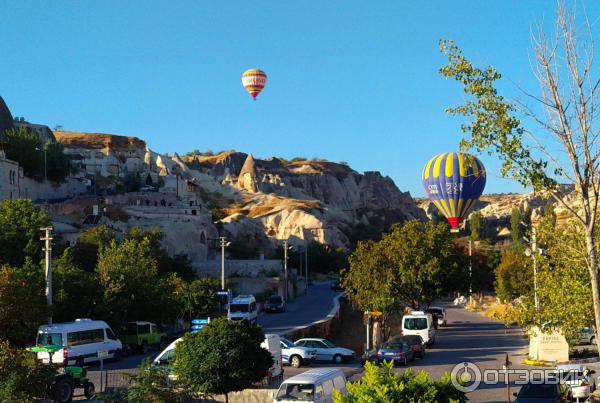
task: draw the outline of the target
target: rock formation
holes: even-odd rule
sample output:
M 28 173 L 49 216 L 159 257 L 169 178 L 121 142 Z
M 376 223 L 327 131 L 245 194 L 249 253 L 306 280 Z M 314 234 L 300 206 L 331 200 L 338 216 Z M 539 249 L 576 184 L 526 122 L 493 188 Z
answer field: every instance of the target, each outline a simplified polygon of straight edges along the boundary
M 252 155 L 250 153 L 246 159 L 238 175 L 237 187 L 252 193 L 258 192 L 258 180 L 256 174 L 255 167 L 255 163 Z

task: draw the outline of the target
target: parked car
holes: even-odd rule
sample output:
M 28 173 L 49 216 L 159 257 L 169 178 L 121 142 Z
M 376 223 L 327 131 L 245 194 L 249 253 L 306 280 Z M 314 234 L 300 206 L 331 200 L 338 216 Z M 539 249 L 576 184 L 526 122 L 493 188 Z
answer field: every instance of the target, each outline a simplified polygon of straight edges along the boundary
M 595 374 L 595 370 L 590 370 L 587 366 L 580 364 L 569 364 L 567 365 L 557 365 L 556 372 L 560 378 L 560 382 L 568 385 L 571 391 L 572 398 L 585 400 L 596 390 L 596 382 L 591 375 Z
M 408 344 L 411 348 L 415 357 L 424 358 L 426 353 L 425 344 L 421 336 L 417 335 L 409 335 L 405 336 L 398 336 L 393 338 L 388 341 L 391 342 L 404 342 Z
M 316 349 L 312 349 L 307 347 L 302 347 L 294 345 L 295 344 L 285 338 L 281 338 L 281 347 L 282 361 L 284 364 L 288 364 L 295 368 L 310 364 L 315 361 L 317 352 Z
M 412 348 L 408 344 L 403 341 L 396 339 L 394 339 L 385 343 L 378 349 L 377 354 L 377 358 L 380 363 L 386 361 L 393 361 L 394 365 L 402 364 L 402 365 L 406 366 L 409 361 L 414 361 L 414 354 Z
M 512 393 L 516 398 L 515 403 L 554 403 L 571 401 L 572 398 L 569 387 L 562 383 L 550 384 L 526 383 L 528 384 L 523 385 L 518 393 Z
M 339 279 L 332 280 L 330 288 L 334 291 L 344 291 L 344 290 L 341 285 L 341 283 Z
M 435 338 L 436 332 L 432 315 L 421 311 L 413 311 L 411 314 L 403 316 L 402 323 L 402 336 L 411 335 L 417 335 L 421 336 L 427 346 L 432 346 L 435 342 Z
M 313 369 L 292 377 L 284 381 L 273 398 L 273 403 L 296 402 L 300 401 L 305 402 L 325 403 L 332 402 L 333 389 L 340 391 L 343 396 L 347 395 L 346 384 L 346 379 L 342 371 L 338 369 Z
M 141 187 L 140 186 L 140 191 L 145 192 L 153 192 L 157 189 L 154 186 L 150 185 L 145 185 Z
M 327 340 L 322 338 L 306 338 L 296 341 L 294 344 L 301 347 L 307 347 L 316 350 L 316 361 L 329 361 L 338 364 L 354 360 L 355 356 L 355 352 L 349 349 L 337 347 Z
M 578 340 L 575 341 L 579 344 L 596 344 L 596 336 L 595 331 L 593 327 L 584 327 L 578 335 Z
M 98 351 L 106 351 L 109 359 L 119 360 L 122 350 L 122 344 L 109 326 L 105 322 L 88 319 L 77 319 L 73 322 L 57 323 L 39 326 L 36 342 L 37 347 L 55 346 L 60 347 L 52 353 L 51 362 L 55 364 L 61 364 L 83 366 L 84 363 L 98 361 Z M 38 352 L 36 357 L 44 363 L 50 363 L 50 352 Z
M 272 295 L 269 299 L 266 304 L 265 311 L 268 312 L 285 312 L 285 302 L 282 296 L 278 295 Z
M 228 319 L 232 321 L 241 321 L 250 325 L 256 324 L 258 316 L 257 304 L 254 295 L 239 295 L 232 299 L 228 307 Z
M 163 349 L 168 344 L 167 342 L 166 333 L 161 332 L 158 328 L 156 324 L 145 321 L 133 321 L 127 323 L 119 333 L 119 337 L 123 345 L 126 350 L 134 350 L 146 354 L 150 347 L 160 348 Z
M 446 326 L 447 323 L 446 318 L 446 313 L 444 308 L 435 306 L 432 306 L 425 310 L 426 313 L 430 313 L 436 321 L 438 326 Z

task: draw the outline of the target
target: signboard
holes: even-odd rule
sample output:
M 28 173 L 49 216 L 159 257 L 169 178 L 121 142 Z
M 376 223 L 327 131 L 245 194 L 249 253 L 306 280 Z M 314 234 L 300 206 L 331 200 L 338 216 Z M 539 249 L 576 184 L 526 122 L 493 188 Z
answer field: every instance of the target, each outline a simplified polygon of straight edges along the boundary
M 220 299 L 221 303 L 223 303 L 228 304 L 231 300 L 233 296 L 231 290 L 220 290 L 222 291 L 218 291 L 214 294 Z
M 101 350 L 97 351 L 97 358 L 100 359 L 105 359 L 109 357 L 109 352 L 106 350 Z
M 209 322 L 210 324 L 210 318 L 199 318 L 197 319 L 193 319 L 191 322 L 191 333 L 194 334 L 200 332 Z
M 565 362 L 569 360 L 569 349 L 568 344 L 564 336 L 558 332 L 554 332 L 548 334 L 542 333 L 536 326 L 530 330 L 529 358 L 537 360 L 546 361 Z

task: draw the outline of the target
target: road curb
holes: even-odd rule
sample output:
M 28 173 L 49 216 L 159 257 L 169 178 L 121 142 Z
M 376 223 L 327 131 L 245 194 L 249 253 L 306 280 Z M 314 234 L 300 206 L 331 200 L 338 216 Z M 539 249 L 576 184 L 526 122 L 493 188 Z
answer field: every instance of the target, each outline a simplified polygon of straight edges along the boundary
M 316 325 L 324 323 L 331 320 L 336 316 L 339 311 L 340 307 L 339 299 L 347 294 L 344 292 L 337 296 L 333 300 L 333 307 L 329 313 L 325 318 L 315 321 L 305 325 L 295 327 L 279 334 L 282 336 L 286 336 L 293 333 L 309 328 Z

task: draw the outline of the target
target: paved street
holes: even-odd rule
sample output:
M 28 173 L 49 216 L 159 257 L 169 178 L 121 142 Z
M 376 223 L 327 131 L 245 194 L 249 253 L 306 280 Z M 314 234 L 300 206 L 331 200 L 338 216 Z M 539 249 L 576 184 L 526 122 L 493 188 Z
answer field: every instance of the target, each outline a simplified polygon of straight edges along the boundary
M 289 330 L 299 326 L 304 326 L 326 317 L 333 307 L 333 298 L 341 293 L 330 290 L 330 282 L 326 283 L 316 284 L 309 286 L 307 295 L 298 296 L 293 302 L 287 303 L 286 312 L 282 313 L 265 314 L 259 317 L 258 322 L 266 333 L 273 333 L 282 334 Z

